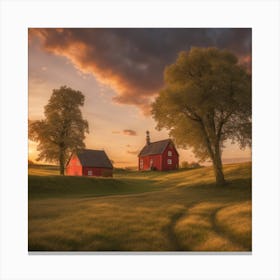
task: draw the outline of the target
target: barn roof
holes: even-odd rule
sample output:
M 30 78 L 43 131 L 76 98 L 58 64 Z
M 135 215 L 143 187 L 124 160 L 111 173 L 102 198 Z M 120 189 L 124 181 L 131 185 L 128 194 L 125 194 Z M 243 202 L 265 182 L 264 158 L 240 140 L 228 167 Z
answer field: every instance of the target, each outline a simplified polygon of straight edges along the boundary
M 169 139 L 165 139 L 167 140 L 156 141 L 158 142 L 152 142 L 143 147 L 144 148 L 140 151 L 139 156 L 153 155 L 156 154 L 162 154 L 170 142 L 173 142 Z
M 113 168 L 113 166 L 111 162 L 105 152 L 106 151 L 101 150 L 97 150 L 85 149 L 84 150 L 78 151 L 76 154 L 79 159 L 82 166 L 94 167 Z

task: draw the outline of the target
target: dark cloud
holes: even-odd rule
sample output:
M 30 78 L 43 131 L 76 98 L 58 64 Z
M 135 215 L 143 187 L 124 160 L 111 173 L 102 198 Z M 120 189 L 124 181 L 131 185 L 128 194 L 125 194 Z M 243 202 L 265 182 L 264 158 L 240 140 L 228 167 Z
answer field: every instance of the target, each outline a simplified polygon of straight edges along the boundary
M 124 129 L 126 130 L 123 130 L 123 134 L 126 135 L 132 136 L 136 136 L 137 134 L 135 130 L 128 129 Z
M 132 104 L 137 106 L 142 109 L 145 113 L 149 113 L 149 104 L 151 97 L 155 95 L 163 84 L 163 73 L 165 66 L 175 61 L 178 52 L 184 50 L 189 50 L 192 46 L 225 48 L 234 52 L 239 58 L 241 63 L 244 63 L 250 70 L 251 64 L 251 29 L 245 28 L 177 28 L 178 29 L 164 28 L 157 29 L 149 28 L 127 28 L 89 29 L 90 28 L 81 29 L 77 28 L 73 29 L 29 29 L 30 39 L 35 36 L 39 38 L 44 49 L 50 52 L 67 57 L 81 71 L 94 74 L 101 82 L 111 85 L 116 90 L 117 94 L 114 98 L 115 101 L 124 104 Z

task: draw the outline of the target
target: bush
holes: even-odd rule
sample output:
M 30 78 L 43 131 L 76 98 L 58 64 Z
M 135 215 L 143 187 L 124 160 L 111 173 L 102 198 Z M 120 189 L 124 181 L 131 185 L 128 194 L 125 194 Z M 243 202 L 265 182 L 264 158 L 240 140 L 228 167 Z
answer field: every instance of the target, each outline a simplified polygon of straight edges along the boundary
M 188 161 L 183 161 L 181 164 L 181 168 L 184 169 L 186 169 L 190 167 L 190 163 L 189 165 Z
M 190 164 L 190 168 L 198 168 L 202 166 L 197 162 L 193 162 Z
M 183 161 L 181 164 L 181 168 L 184 169 L 190 169 L 199 168 L 202 166 L 197 162 L 192 162 L 190 163 L 186 161 Z

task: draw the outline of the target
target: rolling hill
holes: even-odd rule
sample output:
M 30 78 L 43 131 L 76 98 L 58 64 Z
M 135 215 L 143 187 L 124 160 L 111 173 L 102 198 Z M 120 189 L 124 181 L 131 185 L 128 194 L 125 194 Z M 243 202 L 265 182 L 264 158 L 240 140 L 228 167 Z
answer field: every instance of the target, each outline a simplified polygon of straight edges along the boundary
M 228 184 L 222 188 L 214 185 L 214 175 L 211 167 L 207 167 L 190 170 L 182 170 L 170 172 L 153 172 L 119 171 L 115 173 L 113 178 L 65 177 L 55 175 L 56 170 L 44 168 L 29 168 L 28 190 L 29 196 L 28 227 L 29 251 L 150 251 L 155 252 L 184 251 L 217 252 L 221 251 L 236 252 L 251 251 L 252 246 L 251 237 L 252 228 L 251 217 L 252 213 L 251 196 L 251 163 L 225 164 L 224 169 Z

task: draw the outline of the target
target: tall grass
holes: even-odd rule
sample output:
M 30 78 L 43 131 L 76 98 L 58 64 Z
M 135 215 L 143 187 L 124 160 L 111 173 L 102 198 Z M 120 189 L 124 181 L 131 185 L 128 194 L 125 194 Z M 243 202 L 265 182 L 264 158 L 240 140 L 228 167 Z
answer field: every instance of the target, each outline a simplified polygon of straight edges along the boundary
M 36 251 L 205 251 L 251 251 L 251 164 L 248 163 L 225 165 L 225 174 L 229 184 L 223 188 L 215 186 L 213 171 L 210 167 L 193 170 L 161 173 L 157 172 L 116 172 L 113 179 L 88 178 L 33 175 L 29 177 L 29 251 Z

